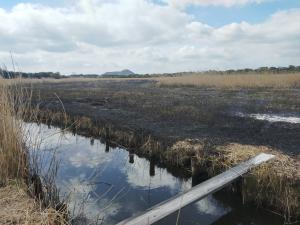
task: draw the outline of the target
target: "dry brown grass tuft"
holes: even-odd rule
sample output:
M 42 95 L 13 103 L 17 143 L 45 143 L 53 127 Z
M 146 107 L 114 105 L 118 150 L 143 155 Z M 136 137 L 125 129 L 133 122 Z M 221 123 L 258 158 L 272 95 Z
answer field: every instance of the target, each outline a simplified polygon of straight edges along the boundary
M 38 202 L 37 202 L 27 194 L 25 185 L 18 186 L 16 185 L 8 185 L 5 187 L 0 188 L 0 224 L 7 225 L 13 224 L 24 225 L 44 225 L 69 224 L 64 219 L 63 215 L 59 212 L 53 209 L 54 208 L 41 209 Z
M 210 148 L 205 142 L 191 140 L 177 142 L 170 150 L 169 157 L 173 157 L 173 162 L 177 158 L 181 164 L 183 159 L 187 159 L 192 156 L 195 158 L 199 168 L 206 170 L 210 176 L 218 174 L 262 152 L 274 154 L 276 156 L 275 160 L 262 165 L 257 168 L 252 170 L 249 176 L 244 179 L 243 192 L 244 198 L 248 198 L 251 196 L 250 200 L 255 202 L 260 205 L 266 205 L 284 216 L 287 220 L 299 216 L 300 210 L 300 164 L 299 159 L 289 156 L 277 151 L 264 146 L 255 146 L 233 143 L 223 146 L 216 146 L 216 148 Z M 250 180 L 252 182 L 246 182 Z
M 256 202 L 261 205 L 268 205 L 273 207 L 279 212 L 283 212 L 283 216 L 287 219 L 291 218 L 298 214 L 299 217 L 300 203 L 300 164 L 298 159 L 268 148 L 263 146 L 255 146 L 236 144 L 228 144 L 230 145 L 219 147 L 221 148 L 216 150 L 222 154 L 215 162 L 216 159 L 210 159 L 217 168 L 222 168 L 230 167 L 248 159 L 262 152 L 274 154 L 276 156 L 275 160 L 265 164 L 251 171 L 252 181 L 252 187 L 248 192 L 254 197 Z
M 300 73 L 296 74 L 246 74 L 226 75 L 204 74 L 190 75 L 175 77 L 165 77 L 155 78 L 158 82 L 158 86 L 164 86 L 179 87 L 183 86 L 200 87 L 230 88 L 260 88 L 264 87 L 285 88 L 300 87 Z

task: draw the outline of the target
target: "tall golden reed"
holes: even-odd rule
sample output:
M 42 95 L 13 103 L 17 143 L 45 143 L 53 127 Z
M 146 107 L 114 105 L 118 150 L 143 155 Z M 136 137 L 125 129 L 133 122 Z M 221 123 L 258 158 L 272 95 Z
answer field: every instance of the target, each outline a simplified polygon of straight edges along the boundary
M 28 108 L 28 101 L 26 101 L 26 93 L 19 84 L 20 81 L 15 80 L 12 84 L 0 77 L 0 182 L 5 185 L 9 180 L 20 179 L 26 178 L 28 174 L 28 163 L 26 149 L 24 144 L 22 123 L 21 119 L 24 114 Z
M 6 195 L 6 201 L 0 201 L 0 223 L 9 221 L 13 224 L 31 225 L 35 224 L 42 225 L 69 225 L 67 208 L 58 207 L 58 204 L 65 207 L 64 203 L 59 202 L 56 191 L 55 186 L 49 186 L 53 183 L 48 184 L 50 180 L 46 180 L 47 189 L 44 193 L 45 199 L 29 198 L 28 192 L 35 194 L 32 190 L 34 183 L 28 183 L 28 186 L 23 185 L 32 178 L 30 172 L 30 167 L 37 166 L 38 161 L 30 162 L 28 149 L 25 144 L 28 133 L 24 126 L 23 119 L 29 119 L 35 115 L 36 109 L 31 107 L 31 91 L 24 86 L 21 79 L 6 80 L 0 77 L 0 196 Z M 8 214 L 7 208 L 11 209 Z M 9 207 L 16 207 L 12 209 Z

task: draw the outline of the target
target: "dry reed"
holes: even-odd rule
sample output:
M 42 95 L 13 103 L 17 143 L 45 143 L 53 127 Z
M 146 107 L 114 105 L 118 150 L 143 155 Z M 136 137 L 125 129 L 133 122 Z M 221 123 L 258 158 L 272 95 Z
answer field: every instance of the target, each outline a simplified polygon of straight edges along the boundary
M 300 86 L 300 72 L 295 74 L 243 74 L 227 75 L 203 74 L 189 75 L 174 77 L 164 77 L 156 78 L 159 86 L 163 86 L 180 87 L 184 86 L 197 87 L 204 87 L 227 88 L 261 88 L 265 87 L 284 88 L 291 88 Z
M 14 184 L 10 184 L 4 187 L 0 188 L 0 224 L 8 224 L 31 225 L 49 225 L 68 224 L 65 220 L 63 215 L 54 209 L 50 208 L 43 209 L 34 199 L 30 197 L 26 191 L 26 185 L 20 185 L 20 182 L 18 185 Z
M 250 200 L 254 201 L 259 205 L 266 205 L 280 214 L 284 216 L 286 221 L 299 216 L 300 208 L 300 166 L 299 159 L 289 156 L 277 151 L 264 146 L 255 146 L 233 143 L 226 145 L 217 146 L 213 148 L 206 143 L 201 141 L 191 140 L 186 140 L 175 143 L 166 156 L 175 162 L 180 164 L 190 157 L 194 157 L 200 170 L 204 170 L 211 176 L 218 174 L 262 152 L 274 154 L 276 156 L 275 160 L 262 165 L 259 167 L 251 171 L 250 176 L 251 183 L 245 184 L 243 186 L 243 192 L 244 198 L 250 198 Z
M 31 92 L 21 86 L 22 81 L 18 79 L 12 80 L 5 80 L 0 77 L 0 212 L 0 224 L 37 224 L 44 225 L 68 224 L 65 219 L 67 211 L 61 212 L 55 209 L 58 203 L 57 198 L 57 193 L 51 192 L 57 190 L 52 186 L 47 186 L 47 191 L 40 190 L 46 198 L 40 199 L 37 195 L 35 200 L 29 197 L 28 193 L 35 194 L 31 188 L 36 185 L 29 181 L 34 177 L 38 177 L 39 174 L 32 174 L 39 171 L 30 171 L 39 166 L 32 164 L 26 144 L 26 130 L 24 127 L 23 119 L 27 117 L 32 117 L 36 114 L 35 109 L 31 108 Z M 47 179 L 48 182 L 53 180 Z M 14 185 L 10 185 L 13 181 Z M 24 185 L 25 182 L 29 185 Z
M 25 95 L 24 90 L 17 87 L 17 84 L 7 85 L 6 81 L 0 78 L 0 169 L 0 180 L 2 184 L 4 184 L 11 179 L 22 179 L 27 177 L 28 169 L 28 163 L 26 149 L 24 147 L 22 123 L 21 119 L 28 105 L 24 99 Z

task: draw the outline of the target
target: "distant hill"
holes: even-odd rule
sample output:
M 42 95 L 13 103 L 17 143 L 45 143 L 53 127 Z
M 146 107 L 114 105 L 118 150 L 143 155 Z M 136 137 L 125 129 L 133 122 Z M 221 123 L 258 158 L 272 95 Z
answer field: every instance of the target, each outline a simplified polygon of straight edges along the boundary
M 127 69 L 120 71 L 107 72 L 101 75 L 106 76 L 126 76 L 135 75 L 135 73 Z

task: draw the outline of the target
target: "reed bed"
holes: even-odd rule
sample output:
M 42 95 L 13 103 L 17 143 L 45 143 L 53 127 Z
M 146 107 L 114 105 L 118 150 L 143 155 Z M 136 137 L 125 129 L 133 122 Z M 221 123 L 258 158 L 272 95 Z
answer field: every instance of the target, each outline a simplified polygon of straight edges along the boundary
M 24 96 L 25 94 L 22 89 L 17 88 L 16 84 L 11 85 L 7 85 L 7 81 L 0 78 L 0 169 L 0 182 L 5 185 L 9 180 L 14 179 L 26 179 L 28 175 L 28 164 L 26 148 L 24 147 L 22 123 L 21 119 L 28 105 L 24 100 Z
M 0 224 L 35 224 L 64 225 L 69 223 L 66 221 L 67 215 L 66 208 L 62 213 L 62 207 L 58 208 L 59 204 L 57 189 L 52 184 L 54 174 L 48 174 L 43 185 L 37 169 L 39 168 L 38 161 L 35 161 L 30 158 L 28 149 L 26 145 L 27 132 L 24 126 L 23 119 L 34 119 L 38 109 L 31 108 L 31 92 L 26 88 L 22 88 L 22 79 L 9 80 L 5 80 L 0 77 L 0 212 Z M 55 170 L 55 165 L 54 168 L 51 172 Z
M 237 74 L 233 75 L 199 74 L 187 75 L 183 76 L 173 77 L 165 77 L 155 78 L 159 86 L 174 87 L 202 87 L 225 88 L 263 88 L 267 87 L 276 88 L 292 88 L 300 86 L 300 73 L 296 73 L 294 74 Z

